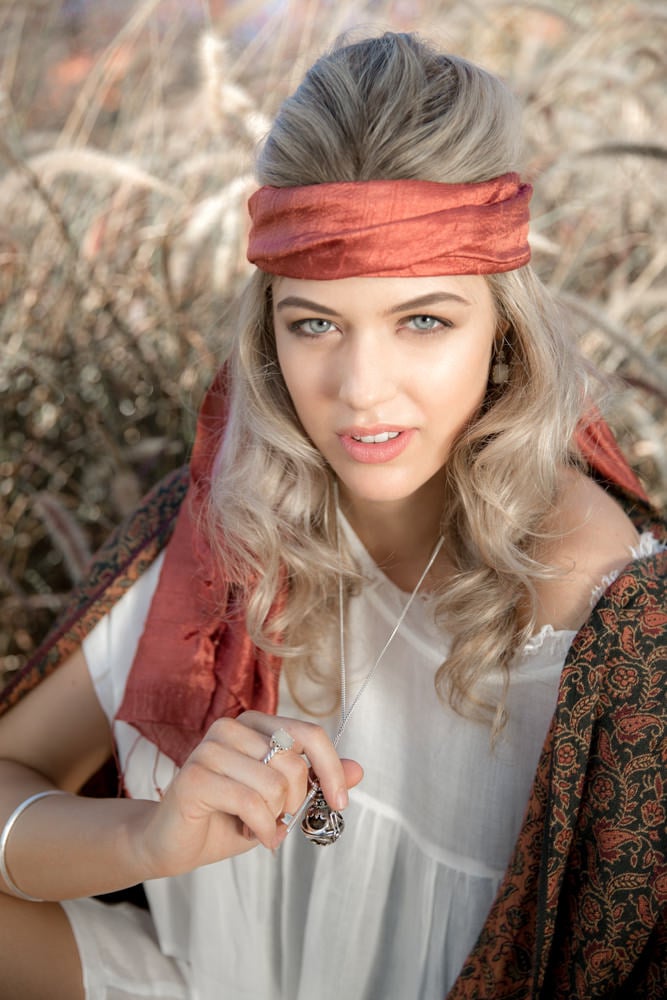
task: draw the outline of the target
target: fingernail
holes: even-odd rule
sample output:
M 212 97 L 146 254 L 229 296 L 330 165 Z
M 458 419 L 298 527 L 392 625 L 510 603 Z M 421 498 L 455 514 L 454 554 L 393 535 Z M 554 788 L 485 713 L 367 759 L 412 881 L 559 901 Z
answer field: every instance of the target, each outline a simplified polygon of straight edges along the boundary
M 349 802 L 349 798 L 348 793 L 346 788 L 339 788 L 335 794 L 335 809 L 339 810 L 343 810 L 348 806 Z
M 287 835 L 287 828 L 284 826 L 276 831 L 276 835 L 273 842 L 272 853 L 275 853 L 281 845 L 285 839 Z

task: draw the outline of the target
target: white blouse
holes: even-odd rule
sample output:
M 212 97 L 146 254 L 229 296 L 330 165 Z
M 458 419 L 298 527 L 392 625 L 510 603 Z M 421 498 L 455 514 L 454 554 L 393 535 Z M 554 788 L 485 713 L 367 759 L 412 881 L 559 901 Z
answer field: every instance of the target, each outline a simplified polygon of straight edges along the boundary
M 418 597 L 349 720 L 338 750 L 361 763 L 366 776 L 351 793 L 342 837 L 334 846 L 318 847 L 308 842 L 297 827 L 274 855 L 262 848 L 179 877 L 148 882 L 145 887 L 162 952 L 177 959 L 188 980 L 192 996 L 202 1000 L 275 998 L 281 1000 L 341 999 L 428 1000 L 446 995 L 482 928 L 514 846 L 547 729 L 555 707 L 559 677 L 574 632 L 543 628 L 517 658 L 507 702 L 509 722 L 494 750 L 490 748 L 488 727 L 460 717 L 436 697 L 433 676 L 447 654 L 448 641 L 434 626 L 427 598 Z M 84 641 L 84 651 L 101 705 L 111 721 L 117 711 L 162 564 L 160 557 Z M 343 526 L 369 584 L 350 601 L 346 625 L 348 705 L 377 657 L 408 598 L 375 565 L 347 523 Z M 128 790 L 133 797 L 155 799 L 175 774 L 175 765 L 127 723 L 114 722 L 114 731 Z M 280 687 L 279 714 L 308 718 L 293 702 L 284 679 Z M 644 536 L 634 558 L 649 554 L 658 546 L 650 536 Z M 337 726 L 337 715 L 317 720 L 332 736 Z M 501 684 L 498 677 L 489 679 L 490 689 Z

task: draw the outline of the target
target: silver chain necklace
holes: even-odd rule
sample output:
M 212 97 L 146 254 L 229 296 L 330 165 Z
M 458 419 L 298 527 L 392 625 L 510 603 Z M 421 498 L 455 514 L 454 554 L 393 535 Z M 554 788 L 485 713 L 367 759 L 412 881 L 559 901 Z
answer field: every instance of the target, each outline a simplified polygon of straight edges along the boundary
M 440 536 L 418 581 L 405 604 L 394 626 L 374 663 L 366 675 L 351 705 L 347 708 L 344 607 L 343 581 L 340 572 L 338 578 L 341 707 L 339 724 L 332 742 L 336 748 L 352 714 L 369 685 L 389 647 L 397 634 L 410 608 L 441 549 L 445 540 Z M 302 817 L 301 828 L 305 836 L 313 843 L 324 846 L 334 843 L 345 829 L 342 814 L 328 806 L 316 777 L 311 774 L 309 792 L 290 821 L 288 827 L 288 834 Z

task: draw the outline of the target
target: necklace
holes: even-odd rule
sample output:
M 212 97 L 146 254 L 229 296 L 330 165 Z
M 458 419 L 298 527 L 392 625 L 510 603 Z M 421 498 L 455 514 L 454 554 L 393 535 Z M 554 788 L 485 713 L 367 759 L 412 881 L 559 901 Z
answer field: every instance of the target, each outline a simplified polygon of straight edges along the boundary
M 399 630 L 425 579 L 432 567 L 445 539 L 440 536 L 417 583 L 406 602 L 396 622 L 378 656 L 366 675 L 349 708 L 347 706 L 345 649 L 344 599 L 342 575 L 338 577 L 339 629 L 340 657 L 341 709 L 339 723 L 333 741 L 334 748 L 338 745 L 351 716 L 374 676 L 384 656 Z M 310 776 L 310 790 L 299 808 L 289 822 L 288 834 L 302 816 L 301 827 L 303 832 L 310 841 L 323 847 L 335 842 L 343 832 L 344 822 L 341 813 L 330 808 L 326 802 L 316 777 Z

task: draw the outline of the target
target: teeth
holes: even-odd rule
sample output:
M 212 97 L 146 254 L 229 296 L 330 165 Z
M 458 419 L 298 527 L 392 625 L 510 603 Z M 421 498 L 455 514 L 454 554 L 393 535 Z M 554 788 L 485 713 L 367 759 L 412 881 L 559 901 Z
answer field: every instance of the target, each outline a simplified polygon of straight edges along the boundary
M 385 443 L 386 441 L 394 439 L 399 436 L 399 432 L 385 432 L 375 435 L 353 436 L 354 440 L 364 443 Z

